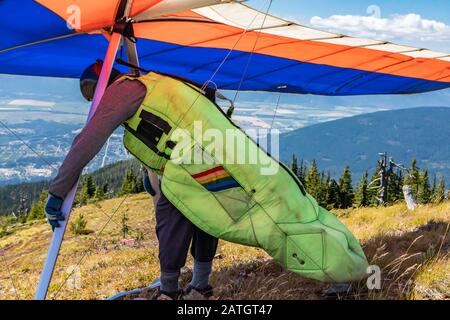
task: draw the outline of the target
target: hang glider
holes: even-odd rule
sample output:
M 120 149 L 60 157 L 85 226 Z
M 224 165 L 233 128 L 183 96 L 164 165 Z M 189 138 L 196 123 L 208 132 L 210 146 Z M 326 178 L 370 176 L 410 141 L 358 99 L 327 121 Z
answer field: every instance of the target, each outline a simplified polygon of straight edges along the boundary
M 360 39 L 313 29 L 290 22 L 250 8 L 239 1 L 222 0 L 0 0 L 0 10 L 5 13 L 0 21 L 0 74 L 78 78 L 84 69 L 100 57 L 105 58 L 88 117 L 88 121 L 94 113 L 106 89 L 110 73 L 117 55 L 122 56 L 122 50 L 126 60 L 145 69 L 176 75 L 200 83 L 213 83 L 220 89 L 260 91 L 326 95 L 409 94 L 450 88 L 450 55 L 429 50 L 402 46 L 382 41 Z M 77 189 L 75 184 L 64 200 L 61 210 L 66 219 L 54 232 L 35 295 L 35 299 L 45 299 L 50 283 Z M 126 73 L 130 69 L 115 65 Z
M 143 68 L 176 75 L 202 83 L 214 77 L 212 81 L 221 89 L 245 90 L 326 95 L 409 94 L 450 88 L 450 55 L 425 49 L 399 45 L 388 42 L 356 38 L 310 28 L 260 12 L 236 1 L 207 0 L 134 0 L 128 16 L 134 20 L 134 33 L 137 39 L 137 50 L 140 64 Z M 0 10 L 7 13 L 0 22 L 2 33 L 0 44 L 0 73 L 11 74 L 77 78 L 85 67 L 105 54 L 108 44 L 108 32 L 114 24 L 114 16 L 120 1 L 57 0 L 7 0 L 0 2 Z M 78 8 L 80 13 L 79 25 L 73 16 Z M 66 20 L 76 29 L 67 28 Z

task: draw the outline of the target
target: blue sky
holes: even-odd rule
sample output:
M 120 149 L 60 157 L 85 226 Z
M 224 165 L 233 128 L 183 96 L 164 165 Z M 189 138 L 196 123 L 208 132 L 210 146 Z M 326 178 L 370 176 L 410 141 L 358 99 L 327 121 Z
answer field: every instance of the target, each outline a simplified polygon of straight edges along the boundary
M 431 49 L 450 53 L 450 0 L 435 0 L 431 1 L 419 0 L 273 0 L 270 13 L 285 18 L 313 27 L 355 36 L 388 40 L 396 43 Z M 444 90 L 405 98 L 388 96 L 380 97 L 371 97 L 370 101 L 377 106 L 389 108 L 393 105 L 400 105 L 405 108 L 414 105 L 443 105 L 450 106 L 450 90 Z M 0 81 L 12 82 L 8 90 L 2 90 L 0 85 L 0 100 L 5 99 L 4 92 L 10 92 L 23 91 L 24 77 L 9 77 L 0 75 Z M 31 92 L 34 85 L 36 94 L 42 94 L 41 81 L 49 87 L 59 87 L 60 80 L 47 78 L 27 79 Z M 73 99 L 81 100 L 78 90 L 77 80 L 63 80 L 74 85 L 64 87 L 69 92 L 73 92 Z M 251 0 L 246 3 L 264 12 L 267 7 L 269 0 Z M 343 105 L 361 105 L 359 97 L 348 97 Z M 318 103 L 326 103 L 334 99 L 325 97 L 314 97 Z M 259 95 L 255 94 L 250 98 L 257 99 Z
M 436 0 L 430 1 L 418 0 L 313 0 L 274 0 L 270 13 L 308 25 L 324 29 L 329 29 L 354 36 L 362 36 L 367 35 L 367 27 L 355 26 L 355 30 L 340 27 L 335 19 L 328 24 L 334 23 L 333 28 L 323 28 L 324 22 L 315 25 L 312 21 L 313 16 L 326 19 L 334 15 L 344 16 L 349 15 L 353 16 L 353 24 L 356 20 L 355 17 L 361 17 L 365 18 L 379 12 L 379 22 L 388 19 L 388 25 L 393 25 L 393 20 L 395 16 L 409 18 L 408 22 L 400 29 L 411 28 L 399 36 L 396 32 L 400 30 L 386 30 L 376 33 L 375 38 L 387 36 L 389 40 L 396 43 L 428 48 L 438 51 L 450 52 L 450 0 Z M 260 9 L 267 8 L 268 0 L 251 0 L 247 4 Z M 380 8 L 376 13 L 372 9 L 368 14 L 368 8 Z M 411 26 L 411 14 L 417 17 Z M 374 28 L 378 27 L 375 20 Z M 432 33 L 438 29 L 440 32 Z M 341 18 L 341 22 L 346 20 Z
M 380 7 L 382 11 L 382 16 L 395 14 L 418 13 L 429 19 L 439 20 L 450 25 L 450 2 L 447 0 L 434 0 L 430 1 L 422 0 L 312 0 L 273 0 L 273 8 L 274 12 L 279 12 L 283 14 L 291 15 L 295 13 L 301 21 L 307 21 L 313 16 L 330 16 L 336 14 L 366 15 L 366 9 L 371 5 L 376 5 Z M 252 0 L 248 4 L 261 3 L 261 0 Z

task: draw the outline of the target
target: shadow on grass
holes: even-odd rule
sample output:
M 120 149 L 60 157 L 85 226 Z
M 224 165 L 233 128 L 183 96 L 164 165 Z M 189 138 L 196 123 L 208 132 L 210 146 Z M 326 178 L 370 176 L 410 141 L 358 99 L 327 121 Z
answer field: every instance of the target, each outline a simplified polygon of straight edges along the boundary
M 448 234 L 448 223 L 441 221 L 431 221 L 426 224 L 410 230 L 395 232 L 378 236 L 363 243 L 363 248 L 370 264 L 379 266 L 382 273 L 380 290 L 368 290 L 365 278 L 358 283 L 354 283 L 348 293 L 337 296 L 324 296 L 321 291 L 329 285 L 315 281 L 305 279 L 294 273 L 287 270 L 272 260 L 256 260 L 224 268 L 213 273 L 211 280 L 215 287 L 215 295 L 221 299 L 281 299 L 285 300 L 300 299 L 401 299 L 408 298 L 413 287 L 415 277 L 421 268 L 434 260 L 446 257 L 450 246 L 450 242 Z
M 353 283 L 347 293 L 328 297 L 321 292 L 330 285 L 303 278 L 296 274 L 287 270 L 271 259 L 258 259 L 222 268 L 214 272 L 211 276 L 211 283 L 214 287 L 214 295 L 216 299 L 251 300 L 308 300 L 331 299 L 353 300 L 366 299 L 404 299 L 409 297 L 414 286 L 414 281 L 417 274 L 423 267 L 435 261 L 446 257 L 450 246 L 448 234 L 449 223 L 441 221 L 431 221 L 426 224 L 410 230 L 393 232 L 388 234 L 380 235 L 363 243 L 363 248 L 371 265 L 378 265 L 382 271 L 381 290 L 367 290 L 366 278 L 357 283 Z M 192 276 L 192 270 L 184 268 L 181 277 L 181 285 L 186 287 Z M 144 299 L 148 298 L 152 292 L 144 292 L 139 297 Z
M 371 265 L 375 265 L 379 266 L 382 272 L 381 290 L 376 290 L 368 293 L 368 297 L 374 299 L 408 299 L 414 287 L 416 275 L 426 266 L 441 259 L 445 259 L 448 255 L 448 251 L 450 247 L 449 228 L 449 222 L 439 221 L 430 221 L 426 224 L 406 231 L 397 231 L 390 234 L 381 235 L 369 240 L 362 245 Z

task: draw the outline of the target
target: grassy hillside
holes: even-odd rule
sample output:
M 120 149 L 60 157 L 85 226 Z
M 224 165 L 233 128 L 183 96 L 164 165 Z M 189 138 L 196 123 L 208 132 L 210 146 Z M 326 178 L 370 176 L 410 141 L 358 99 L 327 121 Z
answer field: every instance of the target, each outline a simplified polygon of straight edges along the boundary
M 145 193 L 133 196 L 108 200 L 76 209 L 71 216 L 72 221 L 82 213 L 88 221 L 87 228 L 91 232 L 79 237 L 67 231 L 50 290 L 49 297 L 59 299 L 103 299 L 115 293 L 148 285 L 158 274 L 157 243 L 154 230 L 154 214 L 152 202 Z M 450 216 L 450 201 L 439 205 L 422 207 L 413 212 L 408 212 L 403 204 L 385 208 L 356 209 L 336 212 L 360 240 L 371 263 L 379 265 L 383 272 L 382 290 L 367 291 L 363 282 L 355 285 L 352 293 L 338 298 L 355 299 L 437 299 L 450 298 L 450 263 L 448 257 L 450 242 L 448 231 Z M 221 299 L 324 299 L 320 291 L 327 286 L 286 271 L 274 262 L 260 249 L 246 247 L 221 241 L 215 261 L 212 282 L 216 288 L 216 296 Z M 46 253 L 51 234 L 49 226 L 43 221 L 30 224 L 18 225 L 6 230 L 10 234 L 0 238 L 0 299 L 31 299 Z M 124 213 L 130 218 L 126 224 L 132 228 L 128 238 L 135 238 L 135 244 L 123 243 L 121 230 Z M 191 273 L 192 261 L 188 260 L 188 266 L 183 271 L 182 281 L 185 285 Z M 110 215 L 114 215 L 110 223 L 104 228 Z M 66 282 L 71 270 L 75 270 Z

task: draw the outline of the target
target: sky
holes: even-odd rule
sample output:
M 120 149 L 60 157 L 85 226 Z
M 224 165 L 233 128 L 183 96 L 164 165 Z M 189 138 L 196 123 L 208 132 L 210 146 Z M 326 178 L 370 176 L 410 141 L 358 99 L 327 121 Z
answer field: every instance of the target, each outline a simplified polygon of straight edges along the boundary
M 430 49 L 450 53 L 450 0 L 332 0 L 273 0 L 269 13 L 305 25 L 320 29 L 358 37 L 387 40 L 400 44 Z M 425 97 L 430 101 L 430 105 L 443 105 L 442 100 L 447 101 L 450 94 L 449 90 L 419 96 Z M 248 0 L 247 4 L 262 11 L 266 11 L 270 0 Z M 80 98 L 77 84 L 73 89 L 75 98 Z M 400 104 L 410 105 L 409 101 L 400 102 L 396 98 L 395 103 Z M 347 104 L 351 104 L 359 98 L 348 98 Z M 381 106 L 385 104 L 385 99 L 377 103 Z M 43 89 L 36 85 L 36 93 Z M 6 81 L 4 76 L 0 75 L 0 81 Z M 0 100 L 6 97 L 2 97 L 2 88 L 0 88 Z M 47 83 L 52 81 L 46 78 Z M 450 101 L 444 104 L 450 105 Z
M 450 0 L 434 0 L 430 1 L 422 0 L 336 0 L 273 0 L 270 13 L 309 26 L 354 36 L 387 40 L 401 44 L 427 48 L 437 51 L 450 52 Z M 267 9 L 269 0 L 249 0 L 248 4 L 263 11 Z

